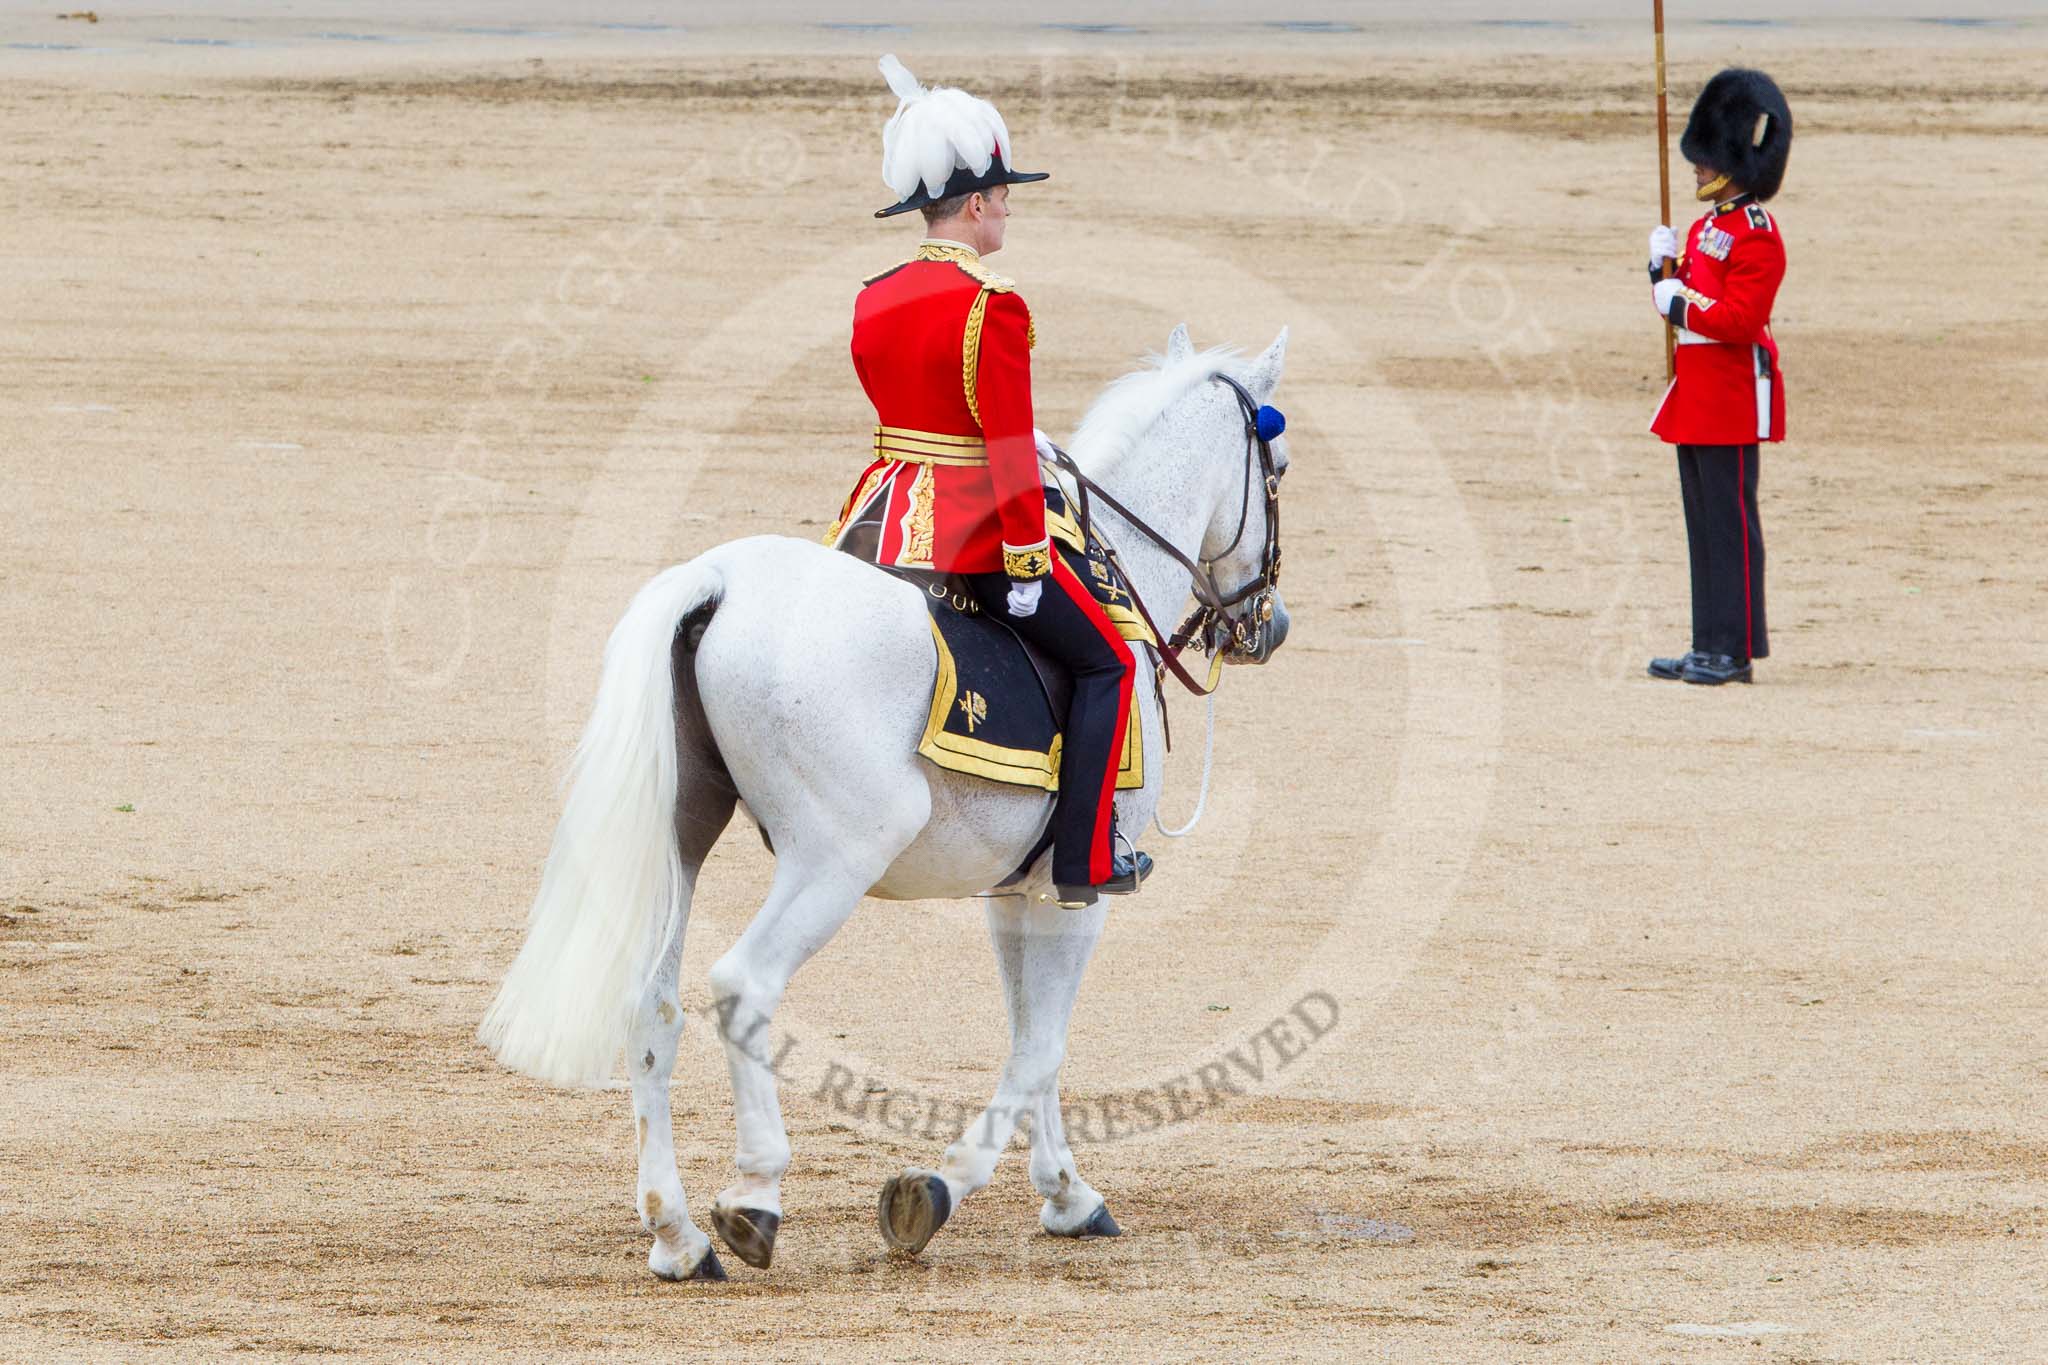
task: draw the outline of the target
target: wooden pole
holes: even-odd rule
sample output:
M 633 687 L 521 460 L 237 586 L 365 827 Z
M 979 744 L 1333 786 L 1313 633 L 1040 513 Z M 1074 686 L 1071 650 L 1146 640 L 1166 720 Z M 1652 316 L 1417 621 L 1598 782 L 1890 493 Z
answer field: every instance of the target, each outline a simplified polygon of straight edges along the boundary
M 1670 183 L 1663 0 L 1653 0 L 1655 46 L 1658 157 L 1659 167 L 1660 223 L 1671 225 Z M 1675 331 L 1667 320 L 1664 326 L 1664 345 L 1667 380 L 1675 377 Z M 1667 258 L 1662 267 L 1662 278 L 1671 278 L 1674 263 Z

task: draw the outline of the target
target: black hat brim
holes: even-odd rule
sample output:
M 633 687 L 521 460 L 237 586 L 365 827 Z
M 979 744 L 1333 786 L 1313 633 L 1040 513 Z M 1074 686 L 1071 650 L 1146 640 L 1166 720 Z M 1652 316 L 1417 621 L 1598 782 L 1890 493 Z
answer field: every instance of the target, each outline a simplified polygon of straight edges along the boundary
M 966 167 L 958 167 L 949 179 L 942 192 L 936 196 L 929 194 L 925 185 L 921 181 L 913 194 L 896 204 L 875 212 L 874 217 L 883 218 L 907 212 L 960 195 L 1001 185 L 1041 181 L 1049 178 L 1049 173 L 1015 171 L 1007 167 L 1001 157 L 997 155 L 984 173 L 977 175 Z

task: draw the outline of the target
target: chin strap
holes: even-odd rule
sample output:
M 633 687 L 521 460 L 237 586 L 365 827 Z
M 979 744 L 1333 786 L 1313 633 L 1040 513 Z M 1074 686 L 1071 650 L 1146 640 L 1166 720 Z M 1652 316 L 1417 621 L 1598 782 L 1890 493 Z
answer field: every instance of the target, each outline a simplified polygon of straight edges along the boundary
M 1696 199 L 1702 202 L 1712 201 L 1727 187 L 1731 179 L 1730 175 L 1723 173 L 1708 183 L 1696 189 Z

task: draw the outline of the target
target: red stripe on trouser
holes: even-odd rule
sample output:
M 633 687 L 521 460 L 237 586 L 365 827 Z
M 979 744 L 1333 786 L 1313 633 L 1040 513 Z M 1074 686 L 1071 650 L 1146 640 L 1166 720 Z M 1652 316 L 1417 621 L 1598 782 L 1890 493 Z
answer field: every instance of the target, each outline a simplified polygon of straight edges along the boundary
M 1052 583 L 1060 589 L 1111 647 L 1123 669 L 1119 685 L 1117 717 L 1106 769 L 1101 780 L 1089 860 L 1092 881 L 1099 884 L 1109 879 L 1111 852 L 1108 839 L 1123 738 L 1128 729 L 1134 660 L 1130 649 L 1091 592 L 1080 581 L 1061 554 L 1052 555 Z
M 1754 658 L 1754 599 L 1751 575 L 1750 526 L 1747 510 L 1746 481 L 1746 447 L 1737 445 L 1738 475 L 1735 488 L 1743 547 L 1745 631 L 1745 658 Z

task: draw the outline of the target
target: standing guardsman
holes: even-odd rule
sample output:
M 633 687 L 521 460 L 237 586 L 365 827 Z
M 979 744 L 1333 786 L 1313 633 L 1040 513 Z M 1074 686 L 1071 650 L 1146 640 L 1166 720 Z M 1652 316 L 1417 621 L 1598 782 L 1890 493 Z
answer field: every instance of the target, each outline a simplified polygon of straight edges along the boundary
M 1734 67 L 1715 75 L 1698 96 L 1680 142 L 1681 151 L 1694 165 L 1698 199 L 1713 206 L 1690 230 L 1682 251 L 1671 226 L 1655 227 L 1649 241 L 1654 306 L 1676 330 L 1675 376 L 1650 426 L 1654 433 L 1676 446 L 1691 566 L 1692 643 L 1683 657 L 1653 659 L 1647 669 L 1653 677 L 1710 685 L 1753 681 L 1753 661 L 1767 655 L 1763 544 L 1757 502 L 1760 444 L 1784 439 L 1786 403 L 1778 350 L 1770 328 L 1771 309 L 1786 269 L 1785 247 L 1775 219 L 1763 206 L 1781 188 L 1793 132 L 1789 108 L 1777 85 L 1762 72 Z M 1678 261 L 1673 279 L 1660 279 L 1663 261 Z
M 867 280 L 855 303 L 851 349 L 855 370 L 877 413 L 873 462 L 863 471 L 827 539 L 880 504 L 877 558 L 885 565 L 961 574 L 982 606 L 1072 670 L 1075 688 L 1063 732 L 1053 850 L 1055 898 L 1067 908 L 1084 908 L 1103 894 L 1133 893 L 1152 865 L 1148 855 L 1118 853 L 1113 825 L 1114 784 L 1132 699 L 1134 655 L 1079 575 L 1064 546 L 1050 542 L 1030 388 L 1031 314 L 1011 281 L 988 270 L 982 260 L 1003 246 L 1010 184 L 1047 179 L 1047 174 L 1013 171 L 1008 129 L 992 104 L 954 88 L 925 89 L 892 54 L 879 63 L 900 104 L 883 130 L 883 176 L 898 202 L 876 213 L 881 218 L 919 209 L 927 231 L 910 259 Z

